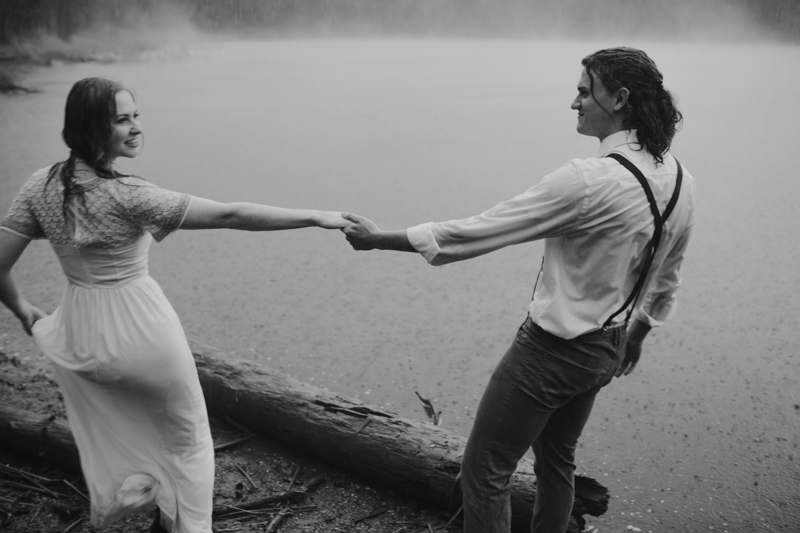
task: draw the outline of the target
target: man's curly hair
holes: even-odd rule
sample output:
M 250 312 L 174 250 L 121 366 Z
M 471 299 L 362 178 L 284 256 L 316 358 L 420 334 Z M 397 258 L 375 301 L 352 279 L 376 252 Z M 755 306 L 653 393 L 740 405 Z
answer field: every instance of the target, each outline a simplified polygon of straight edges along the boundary
M 623 111 L 628 113 L 623 124 L 627 129 L 636 129 L 640 145 L 653 156 L 658 163 L 663 163 L 663 157 L 669 149 L 672 139 L 682 123 L 683 117 L 677 107 L 673 95 L 663 87 L 663 77 L 653 60 L 643 51 L 626 47 L 620 47 L 600 50 L 585 57 L 581 62 L 590 78 L 590 89 L 593 95 L 595 77 L 600 80 L 610 93 L 624 87 L 628 89 L 629 93 L 627 104 Z

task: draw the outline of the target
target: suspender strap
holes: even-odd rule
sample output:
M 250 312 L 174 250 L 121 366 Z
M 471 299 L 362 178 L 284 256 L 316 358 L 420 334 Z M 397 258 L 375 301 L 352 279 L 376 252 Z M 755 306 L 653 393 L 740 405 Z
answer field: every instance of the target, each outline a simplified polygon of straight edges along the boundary
M 645 259 L 643 266 L 633 290 L 620 309 L 619 309 L 608 318 L 603 327 L 607 330 L 613 323 L 613 319 L 628 308 L 625 324 L 628 324 L 648 274 L 661 239 L 664 223 L 673 211 L 678 199 L 682 182 L 682 167 L 676 158 L 677 168 L 677 175 L 675 189 L 663 215 L 659 212 L 658 207 L 651 189 L 646 179 L 639 169 L 622 155 L 617 153 L 610 153 L 608 157 L 615 159 L 633 174 L 642 186 L 647 197 L 654 218 L 655 226 L 653 236 L 647 247 Z
M 676 182 L 675 190 L 662 216 L 662 223 L 665 222 L 672 212 L 677 202 L 681 188 L 683 172 L 682 171 L 682 167 L 676 158 L 672 157 L 676 160 L 677 167 L 677 171 Z

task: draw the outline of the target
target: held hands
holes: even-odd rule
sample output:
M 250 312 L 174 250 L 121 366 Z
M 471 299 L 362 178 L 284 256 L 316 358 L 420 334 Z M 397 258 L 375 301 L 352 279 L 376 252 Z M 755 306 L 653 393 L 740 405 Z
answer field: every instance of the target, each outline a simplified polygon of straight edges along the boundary
M 360 250 L 362 251 L 375 249 L 381 231 L 374 222 L 364 217 L 348 213 L 343 213 L 342 217 L 350 222 L 346 227 L 342 228 L 342 232 L 346 235 L 346 239 L 350 243 L 354 250 Z

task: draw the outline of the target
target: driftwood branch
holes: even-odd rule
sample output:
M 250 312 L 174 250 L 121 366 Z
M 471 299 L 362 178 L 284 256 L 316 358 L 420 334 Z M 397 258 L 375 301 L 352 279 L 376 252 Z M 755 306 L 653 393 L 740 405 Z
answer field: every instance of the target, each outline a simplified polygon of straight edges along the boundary
M 236 446 L 240 444 L 248 441 L 252 439 L 252 436 L 249 435 L 238 439 L 215 446 L 214 449 L 215 452 L 219 452 Z
M 290 490 L 261 499 L 249 502 L 239 504 L 234 507 L 229 507 L 215 508 L 213 512 L 214 517 L 220 517 L 244 511 L 249 511 L 261 509 L 277 503 L 291 502 L 305 499 L 310 492 L 319 486 L 325 481 L 325 477 L 316 477 L 310 481 L 306 487 L 302 490 Z

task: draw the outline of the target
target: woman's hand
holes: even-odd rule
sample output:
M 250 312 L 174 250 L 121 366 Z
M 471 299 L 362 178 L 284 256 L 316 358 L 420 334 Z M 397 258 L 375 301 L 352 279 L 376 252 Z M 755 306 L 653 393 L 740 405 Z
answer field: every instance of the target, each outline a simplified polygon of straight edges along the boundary
M 343 213 L 331 211 L 319 211 L 319 214 L 317 218 L 317 226 L 326 229 L 342 229 L 349 225 L 349 221 L 345 219 Z
M 26 302 L 27 309 L 21 314 L 17 315 L 17 317 L 20 321 L 25 331 L 29 336 L 32 335 L 32 327 L 38 320 L 47 316 L 48 315 L 37 307 Z

